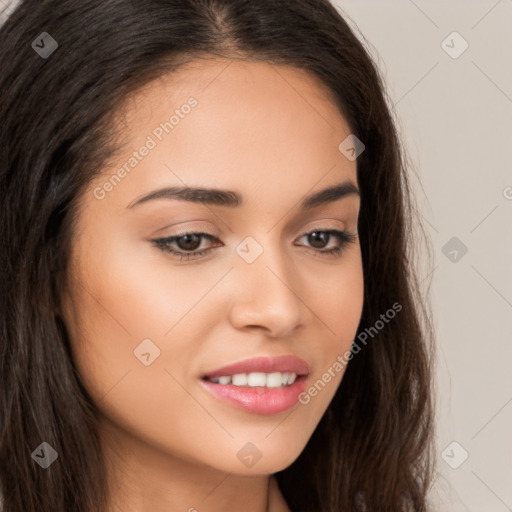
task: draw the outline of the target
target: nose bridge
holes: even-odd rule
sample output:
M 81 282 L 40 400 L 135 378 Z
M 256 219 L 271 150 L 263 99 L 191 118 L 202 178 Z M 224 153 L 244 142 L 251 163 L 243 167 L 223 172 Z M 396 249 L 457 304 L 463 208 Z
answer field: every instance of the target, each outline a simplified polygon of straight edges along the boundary
M 240 258 L 236 265 L 235 272 L 237 285 L 236 300 L 232 312 L 232 319 L 239 327 L 243 324 L 260 325 L 281 333 L 296 327 L 300 320 L 303 305 L 296 290 L 299 278 L 280 242 L 277 238 L 267 234 L 257 236 L 262 242 L 251 236 L 247 237 L 237 246 L 236 250 Z
M 282 245 L 281 241 L 275 233 L 265 233 L 262 231 L 252 236 L 248 236 L 237 246 L 236 250 L 239 256 L 243 261 L 238 262 L 240 269 L 240 278 L 252 282 L 251 286 L 260 284 L 261 285 L 265 284 L 269 289 L 279 289 L 283 287 L 289 291 L 285 284 L 290 286 L 293 275 L 293 269 L 290 265 L 290 261 Z

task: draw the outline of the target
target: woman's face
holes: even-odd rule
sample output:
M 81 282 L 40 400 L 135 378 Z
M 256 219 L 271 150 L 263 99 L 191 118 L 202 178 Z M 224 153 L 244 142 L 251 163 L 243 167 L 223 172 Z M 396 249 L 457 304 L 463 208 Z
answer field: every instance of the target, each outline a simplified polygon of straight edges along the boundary
M 348 242 L 324 231 L 356 233 L 360 201 L 357 191 L 356 161 L 346 158 L 338 147 L 350 134 L 349 127 L 321 84 L 303 71 L 261 63 L 245 63 L 219 60 L 195 63 L 152 83 L 125 104 L 118 126 L 127 143 L 112 167 L 104 168 L 81 199 L 77 230 L 72 241 L 72 256 L 62 314 L 69 332 L 75 360 L 88 392 L 102 413 L 102 424 L 116 442 L 186 462 L 239 474 L 270 474 L 289 466 L 300 454 L 336 392 L 345 369 L 346 354 L 355 336 L 363 307 L 363 275 L 359 240 Z M 222 370 L 219 383 L 205 383 L 204 376 L 218 375 L 217 369 L 254 358 L 263 358 L 269 364 Z M 218 194 L 205 193 L 173 195 L 169 192 L 150 196 L 157 190 L 183 187 L 219 190 Z M 320 191 L 343 184 L 341 192 L 316 196 Z M 307 366 L 294 359 L 271 360 L 284 355 L 302 359 Z

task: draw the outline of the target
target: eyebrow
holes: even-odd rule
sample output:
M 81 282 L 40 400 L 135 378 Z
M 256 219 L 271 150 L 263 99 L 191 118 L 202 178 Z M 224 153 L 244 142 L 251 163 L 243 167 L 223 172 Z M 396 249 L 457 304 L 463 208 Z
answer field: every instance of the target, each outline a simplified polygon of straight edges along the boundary
M 143 203 L 153 200 L 162 199 L 172 199 L 208 205 L 220 206 L 236 208 L 243 203 L 243 197 L 235 191 L 209 188 L 175 186 L 159 189 L 151 192 L 128 205 L 127 208 L 132 208 Z M 355 184 L 351 181 L 345 181 L 312 194 L 304 198 L 299 205 L 299 211 L 302 212 L 322 205 L 327 204 L 352 195 L 360 196 L 359 190 Z

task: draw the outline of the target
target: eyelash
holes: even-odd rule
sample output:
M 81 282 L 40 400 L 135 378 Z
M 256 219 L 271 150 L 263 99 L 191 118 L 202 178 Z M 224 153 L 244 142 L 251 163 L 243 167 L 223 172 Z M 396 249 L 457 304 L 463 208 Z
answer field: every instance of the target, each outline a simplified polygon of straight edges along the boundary
M 187 235 L 197 235 L 212 240 L 220 241 L 216 237 L 208 233 L 200 232 L 184 232 L 170 237 L 155 239 L 151 241 L 162 251 L 182 260 L 199 259 L 215 247 L 187 253 L 176 251 L 170 248 L 170 244 Z M 303 235 L 300 238 L 316 233 L 324 233 L 336 237 L 340 242 L 341 246 L 329 250 L 313 249 L 313 253 L 318 253 L 331 257 L 338 258 L 346 247 L 350 244 L 356 241 L 357 235 L 346 231 L 327 229 L 314 228 Z

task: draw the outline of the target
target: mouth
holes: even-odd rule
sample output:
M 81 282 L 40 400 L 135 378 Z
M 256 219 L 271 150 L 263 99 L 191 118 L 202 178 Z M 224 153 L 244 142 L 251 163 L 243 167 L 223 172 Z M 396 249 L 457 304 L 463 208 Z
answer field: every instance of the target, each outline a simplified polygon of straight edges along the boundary
M 255 358 L 223 367 L 201 376 L 200 381 L 204 389 L 225 403 L 248 412 L 262 415 L 279 413 L 291 408 L 297 403 L 299 395 L 304 391 L 310 371 L 309 366 L 305 361 L 294 356 L 283 356 L 275 358 Z
M 298 375 L 293 372 L 274 372 L 270 373 L 258 372 L 253 372 L 249 373 L 241 373 L 210 378 L 208 377 L 202 377 L 203 380 L 217 384 L 226 385 L 230 385 L 238 387 L 257 387 L 276 388 L 287 387 L 293 384 L 298 377 L 305 377 L 305 375 Z

